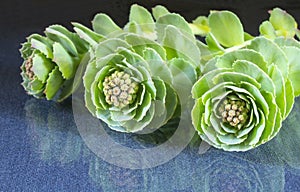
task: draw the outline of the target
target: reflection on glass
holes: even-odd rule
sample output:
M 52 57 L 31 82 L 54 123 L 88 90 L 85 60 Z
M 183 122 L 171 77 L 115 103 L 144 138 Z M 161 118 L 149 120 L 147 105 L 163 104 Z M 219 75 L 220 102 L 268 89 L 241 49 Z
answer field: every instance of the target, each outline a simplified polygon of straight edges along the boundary
M 84 145 L 82 141 L 75 125 L 73 121 L 72 111 L 69 105 L 62 105 L 54 103 L 41 100 L 32 99 L 27 101 L 25 107 L 26 116 L 28 127 L 28 134 L 31 140 L 33 150 L 39 154 L 41 159 L 50 163 L 56 161 L 57 161 L 63 164 L 68 163 L 75 161 L 80 158 L 82 150 Z
M 164 164 L 150 169 L 138 170 L 125 169 L 107 163 L 89 151 L 78 132 L 73 118 L 71 106 L 67 103 L 61 105 L 50 102 L 32 99 L 26 103 L 25 109 L 28 127 L 28 135 L 32 144 L 32 148 L 43 161 L 50 163 L 61 163 L 65 166 L 72 165 L 76 162 L 84 164 L 88 163 L 88 174 L 95 183 L 104 191 L 174 191 L 282 191 L 285 183 L 285 173 L 284 169 L 287 165 L 294 168 L 293 174 L 300 175 L 300 152 L 299 148 L 300 144 L 300 126 L 298 122 L 300 118 L 300 99 L 296 99 L 294 108 L 289 117 L 284 123 L 281 132 L 272 141 L 246 153 L 237 153 L 225 152 L 211 148 L 205 154 L 198 154 L 199 140 L 195 139 L 194 144 L 189 146 L 175 158 Z M 115 135 L 114 132 L 108 132 L 114 139 L 124 145 L 133 142 L 139 143 L 141 147 L 150 147 L 167 139 L 160 134 L 156 137 L 155 135 Z

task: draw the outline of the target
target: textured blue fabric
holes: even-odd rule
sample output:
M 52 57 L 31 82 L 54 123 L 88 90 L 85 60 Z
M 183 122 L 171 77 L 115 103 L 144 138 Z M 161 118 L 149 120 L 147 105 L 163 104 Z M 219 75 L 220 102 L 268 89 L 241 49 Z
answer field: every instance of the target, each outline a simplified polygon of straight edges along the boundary
M 110 164 L 99 158 L 87 148 L 78 131 L 74 122 L 70 99 L 61 104 L 34 99 L 26 94 L 21 86 L 20 67 L 22 61 L 18 51 L 21 42 L 25 41 L 25 37 L 33 32 L 41 32 L 46 25 L 53 23 L 66 23 L 77 19 L 87 23 L 96 11 L 108 12 L 121 23 L 125 22 L 130 2 L 122 1 L 82 1 L 78 3 L 71 1 L 55 1 L 11 1 L 0 6 L 1 15 L 0 21 L 0 124 L 0 191 L 141 191 L 179 191 L 300 191 L 300 170 L 297 162 L 283 154 L 277 154 L 271 150 L 276 141 L 271 142 L 247 153 L 229 153 L 213 149 L 202 155 L 198 154 L 197 141 L 167 163 L 154 168 L 142 170 L 133 170 L 121 168 Z M 200 1 L 191 1 L 190 5 L 185 5 L 183 13 L 192 18 L 200 13 L 207 14 L 209 9 L 218 8 L 218 1 L 205 1 L 201 5 Z M 134 137 L 124 134 L 118 134 L 108 131 L 115 139 L 125 145 L 132 146 L 139 142 L 146 145 L 151 142 L 151 138 L 144 137 L 135 142 Z M 272 2 L 258 8 L 258 1 L 250 1 L 248 14 L 253 15 L 252 20 L 258 21 L 262 16 L 249 11 L 256 9 L 260 11 L 273 7 Z M 173 10 L 182 10 L 181 1 L 167 2 L 163 4 L 169 4 Z M 234 8 L 242 13 L 246 5 L 237 4 Z M 300 113 L 296 107 L 291 114 L 295 116 Z M 286 2 L 281 5 L 289 7 Z M 298 8 L 291 11 L 299 12 Z M 288 127 L 288 121 L 283 127 Z M 289 160 L 290 164 L 286 163 L 285 159 Z M 249 29 L 253 31 L 258 27 Z M 148 6 L 155 4 L 150 2 Z M 253 26 L 259 24 L 254 22 Z M 299 98 L 296 103 L 300 103 Z

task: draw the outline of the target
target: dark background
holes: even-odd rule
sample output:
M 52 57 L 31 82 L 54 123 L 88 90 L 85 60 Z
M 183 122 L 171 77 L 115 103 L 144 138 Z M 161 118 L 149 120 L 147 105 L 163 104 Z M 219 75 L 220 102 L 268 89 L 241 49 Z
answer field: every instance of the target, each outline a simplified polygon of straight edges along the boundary
M 26 94 L 20 85 L 21 81 L 19 66 L 23 63 L 18 51 L 22 42 L 26 41 L 26 37 L 32 33 L 42 33 L 45 28 L 52 24 L 61 24 L 71 29 L 70 21 L 76 21 L 89 26 L 94 15 L 99 12 L 108 13 L 121 27 L 127 22 L 130 4 L 137 3 L 149 9 L 158 4 L 165 5 L 170 11 L 179 13 L 190 22 L 199 15 L 208 15 L 210 9 L 225 9 L 233 11 L 240 17 L 246 31 L 254 35 L 258 35 L 258 25 L 269 17 L 267 11 L 277 6 L 288 11 L 300 22 L 300 1 L 294 0 L 282 0 L 278 1 L 268 0 L 184 0 L 156 1 L 152 0 L 144 1 L 108 0 L 82 0 L 78 1 L 70 0 L 7 0 L 0 3 L 0 127 L 0 191 L 68 191 L 105 190 L 104 186 L 97 186 L 90 178 L 93 174 L 90 170 L 91 162 L 95 161 L 90 158 L 86 161 L 85 152 L 80 152 L 79 160 L 67 162 L 64 156 L 59 156 L 53 148 L 61 149 L 62 143 L 58 138 L 64 138 L 64 134 L 68 134 L 68 129 L 75 133 L 72 122 L 70 105 L 68 101 L 61 105 L 57 105 L 50 102 L 40 101 L 34 101 Z M 43 115 L 50 113 L 49 108 L 57 112 L 60 117 L 65 117 L 59 119 L 64 128 L 54 128 L 54 133 L 59 135 L 56 140 L 52 138 L 48 141 L 49 135 L 48 131 L 51 127 L 45 128 L 40 124 L 40 129 L 36 129 L 35 119 L 30 119 L 32 110 L 42 117 L 39 122 L 43 121 Z M 295 191 L 300 190 L 299 178 L 287 170 L 285 191 Z M 55 147 L 49 147 L 50 153 L 45 149 L 46 143 L 42 149 L 39 141 L 43 142 L 44 137 L 49 143 L 54 143 Z M 115 173 L 117 168 L 103 169 Z M 80 139 L 79 134 L 75 135 L 72 141 Z M 106 181 L 103 176 L 97 179 Z M 62 166 L 66 161 L 69 166 Z M 37 102 L 36 106 L 30 102 Z M 71 142 L 70 146 L 77 145 Z

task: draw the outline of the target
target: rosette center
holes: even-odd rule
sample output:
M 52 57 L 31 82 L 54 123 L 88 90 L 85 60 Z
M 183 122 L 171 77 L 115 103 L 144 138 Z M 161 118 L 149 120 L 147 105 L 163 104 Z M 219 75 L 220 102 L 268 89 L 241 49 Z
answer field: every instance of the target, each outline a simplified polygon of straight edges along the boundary
M 31 80 L 33 79 L 35 74 L 34 75 L 33 68 L 33 60 L 31 57 L 27 59 L 24 66 L 25 66 L 25 72 L 29 79 Z
M 249 115 L 248 114 L 250 110 L 250 106 L 243 100 L 236 97 L 228 96 L 230 97 L 227 96 L 221 103 L 218 109 L 219 112 L 223 122 L 228 124 L 233 127 L 240 129 L 243 127 L 247 120 Z
M 125 107 L 134 102 L 136 97 L 136 94 L 138 90 L 138 85 L 131 77 L 128 73 L 121 71 L 116 71 L 109 76 L 105 77 L 103 84 L 103 90 L 105 97 L 107 103 L 116 107 L 121 108 Z

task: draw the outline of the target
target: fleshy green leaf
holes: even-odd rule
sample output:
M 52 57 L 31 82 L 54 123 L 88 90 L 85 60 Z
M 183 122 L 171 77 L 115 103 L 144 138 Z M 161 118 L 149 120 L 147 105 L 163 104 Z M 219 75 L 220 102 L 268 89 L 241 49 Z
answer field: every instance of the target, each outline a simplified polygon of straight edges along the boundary
M 29 42 L 25 42 L 24 44 L 23 42 L 21 49 L 19 50 L 23 59 L 26 60 L 32 55 L 33 51 L 32 46 L 31 48 L 31 43 Z
M 74 93 L 81 83 L 82 82 L 82 78 L 90 58 L 88 53 L 86 53 L 83 57 L 76 71 L 76 74 L 74 78 L 67 80 L 63 83 L 62 88 L 57 101 L 60 102 L 64 100 L 68 97 L 73 93 Z
M 128 42 L 132 47 L 135 51 L 137 53 L 142 56 L 143 56 L 143 51 L 147 48 L 151 48 L 155 50 L 160 56 L 161 58 L 165 60 L 166 58 L 166 53 L 164 49 L 161 45 L 156 42 L 144 37 L 138 35 L 132 34 L 130 34 L 125 36 L 126 42 Z
M 217 137 L 220 141 L 221 142 L 224 144 L 229 145 L 234 145 L 239 144 L 243 142 L 247 139 L 247 136 L 245 136 L 241 138 L 236 137 L 234 134 L 223 135 L 217 134 Z
M 28 38 L 31 44 L 31 48 L 32 47 L 38 50 L 46 56 L 47 58 L 52 59 L 53 57 L 52 48 L 51 44 L 52 42 L 48 39 L 42 36 L 37 34 L 33 34 Z
M 275 95 L 275 88 L 273 83 L 270 77 L 256 65 L 253 63 L 246 60 L 238 60 L 234 62 L 232 68 L 233 66 L 234 71 L 242 74 L 246 74 L 253 78 L 255 78 L 257 82 L 259 82 L 261 85 L 261 89 L 268 92 L 273 93 L 271 94 Z
M 287 62 L 288 64 L 287 58 L 283 51 L 279 48 L 280 47 L 270 40 L 267 39 L 263 37 L 256 37 L 247 48 L 253 49 L 254 50 L 258 52 L 262 55 L 269 66 L 273 63 L 279 68 L 284 78 L 287 78 L 288 74 L 288 69 Z
M 112 53 L 116 53 L 117 49 L 121 47 L 126 48 L 126 49 L 131 47 L 130 46 L 127 42 L 120 39 L 114 38 L 110 38 L 98 44 L 97 48 L 96 46 L 96 50 L 95 54 L 97 58 L 105 57 L 106 56 Z
M 219 74 L 209 80 L 216 84 L 223 82 L 231 82 L 237 84 L 239 84 L 241 82 L 248 82 L 255 86 L 255 87 L 260 88 L 261 86 L 262 85 L 258 82 L 252 77 L 246 74 L 244 74 L 236 72 L 223 72 Z
M 182 98 L 186 99 L 190 97 L 190 93 L 193 85 L 194 83 L 197 79 L 197 74 L 194 67 L 188 62 L 183 59 L 172 59 L 169 63 L 168 65 L 173 75 L 173 85 L 178 94 L 180 98 Z M 184 103 L 184 100 L 180 102 Z
M 158 18 L 160 17 L 170 13 L 164 6 L 158 5 L 156 6 L 153 8 L 152 7 L 152 12 L 155 19 L 156 20 L 160 19 Z
M 260 26 L 259 29 L 260 33 L 266 37 L 266 38 L 271 39 L 275 39 L 276 37 L 275 29 L 274 28 L 272 24 L 268 21 L 264 21 Z
M 46 28 L 45 32 L 48 38 L 55 42 L 57 42 L 61 44 L 65 49 L 66 50 L 73 56 L 77 56 L 78 54 L 77 49 L 75 45 L 67 35 L 56 29 L 56 25 L 52 25 L 54 26 L 48 26 L 50 27 Z
M 108 36 L 108 35 L 112 37 L 115 36 L 120 35 L 118 34 L 122 33 L 122 29 L 114 23 L 110 17 L 108 15 L 104 14 L 100 13 L 102 14 L 97 14 L 94 18 L 92 22 L 93 28 L 95 32 L 100 34 L 101 35 Z
M 76 72 L 76 67 L 78 66 L 75 66 L 73 59 L 64 48 L 61 44 L 57 43 L 54 43 L 53 46 L 53 52 L 54 56 L 53 61 L 58 65 L 60 72 L 61 70 L 62 75 L 65 79 L 69 79 L 73 77 L 75 72 Z
M 268 72 L 268 67 L 266 62 L 261 54 L 253 50 L 249 49 L 242 49 L 240 50 L 239 50 L 231 52 L 225 54 L 217 60 L 216 66 L 219 68 L 232 68 L 232 66 L 236 60 L 243 60 L 251 62 L 255 64 L 261 69 L 265 72 Z
M 290 80 L 291 79 L 287 79 L 285 86 L 286 90 L 286 116 L 288 116 L 288 115 L 291 111 L 293 107 L 294 103 L 294 99 L 295 97 L 293 88 L 292 83 Z
M 258 143 L 262 134 L 264 130 L 265 125 L 266 121 L 265 123 L 266 119 L 265 116 L 262 111 L 259 110 L 260 118 L 261 116 L 259 124 L 253 128 L 253 129 L 248 135 L 248 137 L 246 141 L 244 141 L 250 145 L 254 145 Z
M 191 23 L 189 25 L 195 35 L 206 36 L 210 31 L 209 25 L 208 22 L 208 18 L 204 16 L 200 16 L 198 17 Z
M 286 111 L 286 97 L 287 97 L 286 93 L 286 89 L 284 80 L 282 75 L 280 71 L 277 66 L 274 65 L 270 67 L 269 75 L 271 78 L 275 86 L 276 96 L 276 102 L 279 108 L 280 108 L 281 114 L 284 118 L 285 117 Z
M 32 94 L 36 94 L 42 91 L 44 86 L 44 82 L 43 84 L 38 78 L 35 78 L 29 82 L 27 88 L 30 88 L 26 91 L 28 91 Z
M 294 37 L 296 28 L 297 28 L 297 24 L 294 18 L 290 15 L 281 9 L 279 8 L 274 8 L 270 13 L 270 19 L 269 19 L 276 31 L 276 35 L 279 36 L 290 37 Z
M 212 81 L 213 78 L 220 73 L 226 71 L 228 71 L 228 69 L 217 69 L 215 70 L 210 71 L 201 77 L 200 78 L 193 86 L 192 89 L 192 96 L 194 99 L 198 99 L 199 98 L 206 92 L 215 85 L 214 84 Z
M 103 38 L 104 40 L 104 36 L 101 35 L 97 33 L 79 23 L 73 22 L 72 23 L 73 27 L 74 25 L 74 29 L 79 36 L 79 37 L 83 39 L 87 42 L 92 46 L 95 47 Z
M 212 33 L 210 33 L 206 36 L 205 40 L 209 49 L 209 50 L 219 52 L 223 52 L 224 50 L 224 49 L 220 44 L 216 38 Z
M 288 64 L 289 76 L 288 76 L 292 83 L 294 91 L 294 94 L 296 97 L 300 95 L 300 56 L 300 49 L 295 47 L 287 46 L 288 47 L 284 47 L 283 50 L 285 53 L 288 59 Z
M 130 11 L 129 20 L 130 22 L 133 21 L 137 23 L 141 28 L 142 32 L 146 34 L 150 34 L 155 32 L 155 28 L 154 21 L 151 14 L 148 11 L 148 10 L 143 7 L 136 4 L 134 4 L 133 6 L 132 4 Z
M 201 118 L 205 108 L 202 101 L 202 98 L 200 98 L 195 101 L 195 104 L 192 110 L 192 121 L 193 125 L 200 134 L 203 134 L 203 130 L 201 128 Z
M 230 47 L 241 44 L 244 42 L 244 34 L 243 27 L 239 19 L 234 13 L 227 11 L 214 11 L 209 15 L 208 20 L 209 26 L 211 30 L 211 32 L 216 38 L 220 44 L 226 47 Z
M 137 122 L 137 121 L 133 119 L 129 121 L 124 122 L 123 126 L 125 127 L 127 132 L 136 132 L 141 130 L 145 127 L 150 124 L 150 123 L 153 118 L 155 111 L 155 107 L 153 103 L 152 103 L 149 109 L 143 119 Z
M 42 54 L 40 52 L 39 54 L 35 54 L 33 58 L 33 69 L 32 69 L 34 73 L 42 83 L 45 83 L 48 77 L 49 73 L 53 70 L 54 66 L 54 64 Z
M 48 100 L 52 99 L 56 94 L 60 88 L 64 81 L 61 73 L 58 68 L 59 67 L 55 67 L 51 73 L 49 74 L 49 78 L 48 78 L 44 92 Z
M 168 14 L 166 14 L 158 18 L 156 24 L 158 40 L 160 43 L 166 35 L 165 34 L 165 28 L 169 26 L 172 26 L 178 28 L 182 34 L 186 36 L 192 40 L 194 39 L 194 35 L 189 25 L 185 20 L 185 19 L 178 14 L 172 13 Z M 172 38 L 175 39 L 177 38 Z
M 160 78 L 166 82 L 172 84 L 173 78 L 172 80 L 172 75 L 166 63 L 165 62 L 155 50 L 151 48 L 146 48 L 143 52 L 143 56 L 148 63 L 151 71 L 151 75 Z
M 176 111 L 177 105 L 179 103 L 178 98 L 177 92 L 176 91 L 170 84 L 166 83 L 165 82 L 167 93 L 165 101 L 165 105 L 167 112 L 164 123 L 165 123 L 172 118 Z
M 64 27 L 60 25 L 53 25 L 50 27 L 54 30 L 56 30 L 68 37 L 74 44 L 76 48 L 79 53 L 86 53 L 86 52 L 88 49 L 88 47 L 82 39 L 75 33 L 71 32 Z
M 199 66 L 200 62 L 200 52 L 196 44 L 179 31 L 178 29 L 172 26 L 167 26 L 166 29 L 165 36 L 163 40 L 163 45 L 165 48 L 167 52 L 167 59 L 171 59 L 175 57 L 179 58 L 183 58 L 187 60 L 192 62 L 195 66 Z

